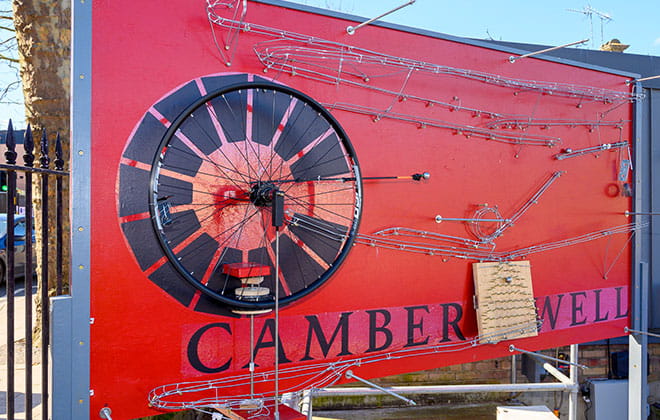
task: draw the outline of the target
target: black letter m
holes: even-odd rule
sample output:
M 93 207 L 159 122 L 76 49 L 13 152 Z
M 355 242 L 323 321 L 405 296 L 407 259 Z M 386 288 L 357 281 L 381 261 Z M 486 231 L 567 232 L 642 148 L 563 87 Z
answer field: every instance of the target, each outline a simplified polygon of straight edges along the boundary
M 300 360 L 314 360 L 310 355 L 312 340 L 313 335 L 315 337 L 320 347 L 324 357 L 327 357 L 329 351 L 338 334 L 341 330 L 341 352 L 337 356 L 351 355 L 348 348 L 349 336 L 349 317 L 353 312 L 343 312 L 329 341 L 326 338 L 316 315 L 312 315 L 306 316 L 309 325 L 306 343 L 305 356 Z

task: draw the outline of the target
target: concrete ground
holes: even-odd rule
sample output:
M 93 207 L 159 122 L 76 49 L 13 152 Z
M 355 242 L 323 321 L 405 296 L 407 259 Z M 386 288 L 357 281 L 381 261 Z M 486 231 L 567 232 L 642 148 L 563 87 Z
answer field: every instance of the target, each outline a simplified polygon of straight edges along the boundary
M 15 325 L 14 329 L 15 339 L 14 355 L 15 359 L 14 379 L 15 403 L 15 419 L 20 420 L 26 418 L 25 396 L 26 388 L 26 372 L 28 368 L 25 363 L 25 339 L 26 335 L 25 324 L 25 294 L 24 283 L 22 279 L 16 281 L 15 304 Z M 7 400 L 8 380 L 7 357 L 7 305 L 5 288 L 3 284 L 0 295 L 0 343 L 0 420 L 7 420 Z M 41 367 L 39 363 L 41 359 L 40 348 L 35 348 L 33 352 L 32 376 L 33 420 L 41 420 Z M 37 291 L 36 280 L 32 284 L 33 296 Z M 32 314 L 33 324 L 36 317 L 33 303 L 32 308 Z
M 416 420 L 457 420 L 461 419 L 480 420 L 496 420 L 496 409 L 497 405 L 507 405 L 502 404 L 451 405 L 420 407 L 353 410 L 344 410 L 318 411 L 314 410 L 313 415 L 313 420 Z

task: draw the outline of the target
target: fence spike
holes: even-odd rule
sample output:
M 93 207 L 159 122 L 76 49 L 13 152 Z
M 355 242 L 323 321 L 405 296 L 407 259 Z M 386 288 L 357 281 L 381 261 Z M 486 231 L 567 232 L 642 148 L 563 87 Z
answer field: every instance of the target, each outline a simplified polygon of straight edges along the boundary
M 25 153 L 23 157 L 26 167 L 32 167 L 35 159 L 34 152 L 33 154 L 34 146 L 34 141 L 30 123 L 28 124 L 26 129 L 24 141 L 24 147 Z
M 8 164 L 12 165 L 16 163 L 16 157 L 17 155 L 15 151 L 15 144 L 16 146 L 14 135 L 13 125 L 11 120 L 9 120 L 6 139 L 6 144 L 7 150 L 5 153 L 5 157 Z
M 50 163 L 48 141 L 46 130 L 44 129 L 42 133 L 41 143 L 40 146 L 41 150 L 40 163 L 40 167 L 43 169 L 48 169 Z
M 56 159 L 54 160 L 56 170 L 63 170 L 64 168 L 63 152 L 62 145 L 59 132 L 58 134 L 57 132 L 55 150 Z
M 13 124 L 11 119 L 9 119 L 5 143 L 7 144 L 13 141 Z

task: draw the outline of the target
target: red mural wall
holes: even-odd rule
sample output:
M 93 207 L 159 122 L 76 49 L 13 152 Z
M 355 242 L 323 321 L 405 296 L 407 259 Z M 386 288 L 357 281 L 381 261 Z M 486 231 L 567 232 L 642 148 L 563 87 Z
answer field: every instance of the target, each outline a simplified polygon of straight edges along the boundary
M 276 335 L 279 339 L 279 392 L 342 383 L 347 369 L 368 378 L 505 356 L 510 344 L 532 351 L 621 335 L 629 317 L 630 237 L 639 226 L 629 224 L 631 170 L 632 94 L 624 76 L 533 58 L 509 62 L 509 53 L 424 34 L 370 25 L 349 36 L 345 19 L 256 2 L 223 2 L 209 7 L 204 1 L 174 0 L 164 7 L 155 1 L 112 1 L 93 4 L 92 170 L 91 387 L 91 414 L 109 404 L 115 418 L 132 418 L 185 407 L 198 400 L 231 406 L 250 398 L 266 401 L 273 396 Z M 538 330 L 538 336 L 488 343 L 478 333 L 473 296 L 472 263 L 488 261 L 509 265 L 529 259 L 538 323 L 513 327 Z M 240 277 L 263 277 L 258 285 L 241 283 Z M 274 294 L 282 300 L 276 329 Z M 273 212 L 280 213 L 280 227 L 272 227 Z M 504 296 L 501 305 L 516 306 Z M 255 370 L 250 375 L 251 348 Z

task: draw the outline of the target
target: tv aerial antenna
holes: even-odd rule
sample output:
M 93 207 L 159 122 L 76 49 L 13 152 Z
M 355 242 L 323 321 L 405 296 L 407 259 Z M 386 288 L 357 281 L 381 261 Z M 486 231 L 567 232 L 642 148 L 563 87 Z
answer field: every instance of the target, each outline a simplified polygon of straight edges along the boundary
M 583 14 L 589 18 L 590 24 L 591 35 L 592 45 L 593 47 L 594 32 L 593 21 L 594 15 L 600 19 L 601 45 L 604 41 L 604 32 L 603 30 L 604 24 L 609 22 L 613 20 L 612 16 L 606 13 L 597 10 L 588 4 L 580 10 L 576 9 L 566 9 L 569 11 Z

